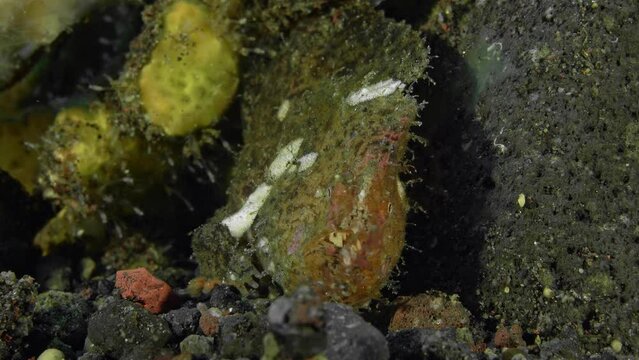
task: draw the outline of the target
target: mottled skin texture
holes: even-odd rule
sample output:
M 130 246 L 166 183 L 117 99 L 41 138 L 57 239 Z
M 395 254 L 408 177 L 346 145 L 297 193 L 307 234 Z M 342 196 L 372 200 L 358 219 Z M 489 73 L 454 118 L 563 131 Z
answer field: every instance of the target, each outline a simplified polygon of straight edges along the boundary
M 229 204 L 195 234 L 193 247 L 203 274 L 250 283 L 253 276 L 267 274 L 289 292 L 301 284 L 310 283 L 326 298 L 361 305 L 379 294 L 397 263 L 403 245 L 406 205 L 398 179 L 409 133 L 417 112 L 416 101 L 398 91 L 390 95 L 352 106 L 345 101 L 348 95 L 364 87 L 391 78 L 410 84 L 421 76 L 427 63 L 425 50 L 418 35 L 404 26 L 385 19 L 371 9 L 367 2 L 324 11 L 325 15 L 320 15 L 307 19 L 302 26 L 292 29 L 286 41 L 273 49 L 277 56 L 270 60 L 257 60 L 247 66 L 243 111 L 245 122 L 245 145 L 239 156 L 229 191 Z M 232 239 L 216 224 L 225 216 L 238 210 L 246 199 L 266 178 L 268 166 L 281 148 L 296 138 L 304 139 L 297 157 L 314 152 L 318 154 L 316 162 L 305 172 L 289 171 L 276 180 L 250 231 L 241 239 Z M 235 263 L 229 264 L 226 258 L 217 258 L 214 249 L 236 249 L 243 248 Z M 277 119 L 278 109 L 286 99 L 291 107 L 282 121 Z

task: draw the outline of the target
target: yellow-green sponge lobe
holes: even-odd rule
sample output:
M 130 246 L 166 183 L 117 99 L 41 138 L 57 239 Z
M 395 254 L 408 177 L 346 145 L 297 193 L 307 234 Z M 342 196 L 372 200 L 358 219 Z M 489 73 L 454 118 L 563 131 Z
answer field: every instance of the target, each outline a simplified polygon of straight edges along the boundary
M 139 80 L 141 100 L 151 122 L 161 128 L 167 135 L 174 136 L 185 135 L 200 127 L 207 126 L 217 121 L 232 100 L 238 84 L 237 57 L 232 47 L 219 31 L 212 26 L 211 19 L 215 18 L 204 5 L 194 2 L 184 0 L 173 3 L 166 11 L 164 21 L 164 33 L 152 52 L 150 60 L 142 69 Z

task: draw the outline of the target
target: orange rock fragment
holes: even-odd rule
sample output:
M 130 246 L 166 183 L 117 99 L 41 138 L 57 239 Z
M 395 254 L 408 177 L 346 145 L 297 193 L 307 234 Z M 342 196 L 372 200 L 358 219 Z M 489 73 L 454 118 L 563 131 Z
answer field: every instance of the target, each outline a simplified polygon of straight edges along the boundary
M 201 314 L 199 321 L 199 325 L 200 329 L 205 336 L 213 336 L 217 334 L 219 330 L 219 321 L 220 317 L 215 314 L 202 303 L 198 303 L 197 308 Z
M 121 296 L 126 299 L 140 303 L 150 312 L 156 314 L 160 313 L 170 304 L 172 297 L 172 289 L 167 283 L 155 277 L 145 268 L 136 268 L 138 269 L 121 270 L 116 272 L 116 280 L 115 285 L 120 291 Z
M 459 301 L 455 295 L 451 296 L 444 293 L 435 291 L 410 297 L 399 297 L 396 301 L 397 307 L 389 325 L 389 330 L 395 331 L 412 328 L 428 328 L 433 329 L 456 328 L 463 328 L 468 326 L 470 322 L 470 313 Z

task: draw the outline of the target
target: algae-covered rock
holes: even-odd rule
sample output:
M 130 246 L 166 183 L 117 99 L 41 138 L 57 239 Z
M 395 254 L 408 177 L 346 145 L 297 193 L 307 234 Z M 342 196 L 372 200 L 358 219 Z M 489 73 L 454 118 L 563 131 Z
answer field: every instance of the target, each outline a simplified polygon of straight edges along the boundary
M 210 358 L 214 356 L 215 345 L 214 338 L 204 336 L 200 335 L 190 335 L 180 342 L 180 350 L 182 353 L 186 353 L 190 354 L 194 356 Z
M 33 311 L 37 293 L 37 285 L 31 277 L 27 276 L 17 279 L 15 273 L 8 271 L 0 272 L 0 357 L 5 358 L 11 354 L 10 350 L 21 343 L 22 338 L 28 335 L 32 328 L 33 324 Z
M 219 329 L 219 333 L 220 345 L 219 349 L 220 355 L 224 358 L 254 358 L 260 356 L 263 352 L 263 345 L 262 340 L 266 332 L 266 328 L 267 324 L 265 319 L 262 315 L 252 312 L 230 315 L 220 318 Z
M 114 300 L 96 313 L 90 319 L 88 325 L 88 334 L 87 338 L 91 344 L 90 351 L 121 359 L 152 359 L 155 355 L 159 354 L 171 335 L 168 325 L 162 318 L 152 315 L 140 306 L 124 300 Z
M 167 256 L 163 250 L 139 234 L 135 234 L 122 239 L 112 240 L 110 244 L 106 246 L 104 254 L 101 259 L 101 263 L 110 271 L 116 271 L 122 269 L 145 268 L 151 272 L 159 271 L 168 268 L 168 261 Z
M 86 335 L 87 323 L 87 319 L 90 313 L 89 303 L 78 294 L 53 290 L 39 294 L 36 300 L 34 312 L 34 324 L 36 329 L 41 333 L 49 338 L 57 338 L 61 341 L 69 345 L 78 346 L 82 344 Z
M 395 300 L 396 308 L 389 325 L 389 331 L 395 331 L 413 328 L 425 328 L 434 329 L 455 328 L 459 329 L 466 328 L 470 325 L 470 313 L 461 303 L 456 295 L 451 296 L 440 292 L 433 291 L 428 293 L 420 294 L 413 296 L 400 296 Z
M 196 232 L 192 245 L 202 274 L 241 284 L 255 284 L 254 278 L 267 273 L 288 292 L 301 284 L 310 283 L 325 297 L 360 305 L 378 295 L 396 265 L 402 248 L 407 207 L 398 175 L 404 169 L 403 158 L 418 108 L 417 101 L 404 93 L 405 88 L 421 77 L 427 63 L 427 53 L 418 34 L 374 11 L 368 3 L 356 3 L 304 19 L 303 26 L 293 27 L 285 41 L 272 51 L 277 54 L 273 59 L 255 61 L 246 69 L 242 111 L 245 121 L 244 146 L 237 161 L 229 191 L 229 204 Z

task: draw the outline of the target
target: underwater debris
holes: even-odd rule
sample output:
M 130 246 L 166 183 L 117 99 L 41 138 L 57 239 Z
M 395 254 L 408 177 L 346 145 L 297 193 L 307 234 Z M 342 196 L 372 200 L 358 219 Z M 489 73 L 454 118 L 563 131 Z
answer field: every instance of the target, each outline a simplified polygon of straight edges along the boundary
M 339 21 L 329 15 L 320 15 L 306 19 L 303 26 L 293 28 L 273 59 L 255 61 L 247 70 L 242 114 L 246 120 L 245 143 L 233 173 L 229 203 L 194 234 L 193 249 L 203 275 L 239 284 L 255 284 L 255 279 L 270 276 L 288 292 L 300 285 L 309 284 L 324 298 L 361 305 L 378 295 L 393 270 L 402 249 L 407 206 L 398 179 L 411 127 L 417 113 L 416 101 L 397 90 L 421 77 L 427 63 L 427 53 L 418 34 L 376 12 L 365 2 L 334 9 L 340 13 Z M 340 238 L 339 247 L 331 239 Z

